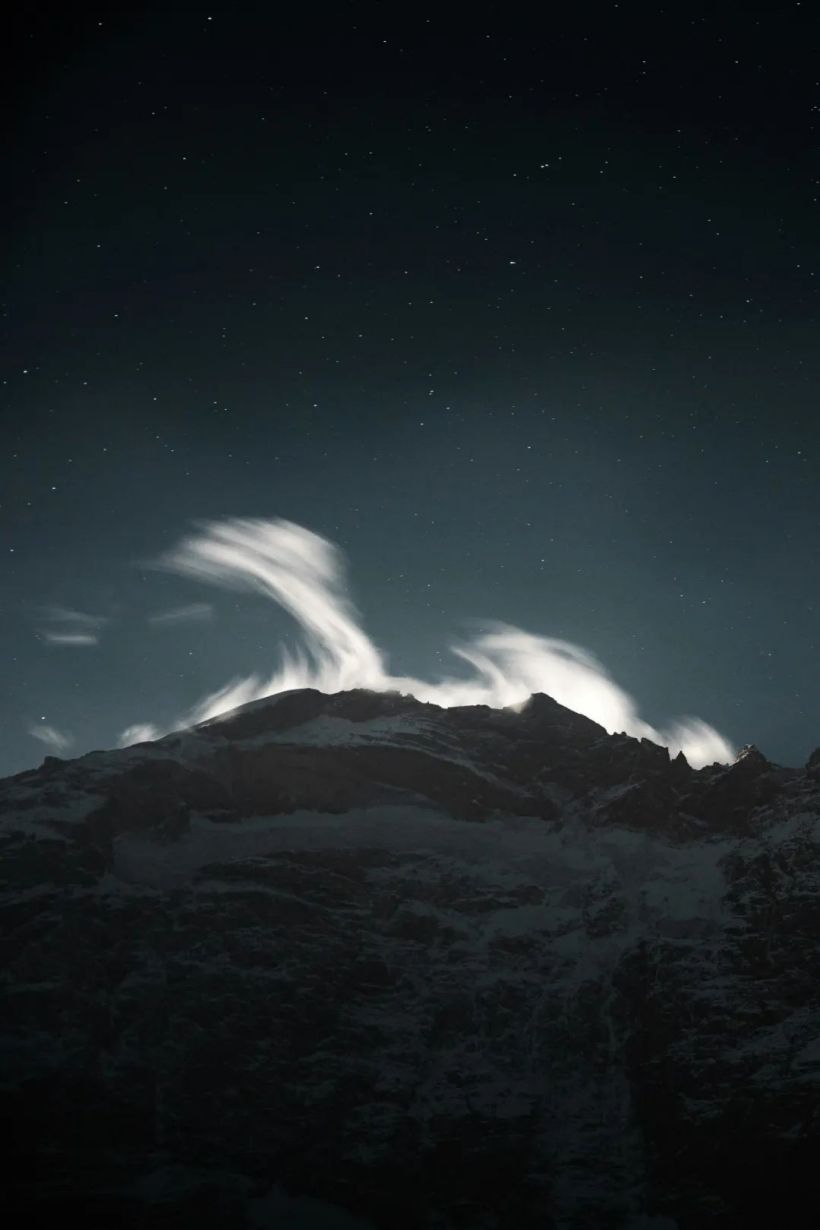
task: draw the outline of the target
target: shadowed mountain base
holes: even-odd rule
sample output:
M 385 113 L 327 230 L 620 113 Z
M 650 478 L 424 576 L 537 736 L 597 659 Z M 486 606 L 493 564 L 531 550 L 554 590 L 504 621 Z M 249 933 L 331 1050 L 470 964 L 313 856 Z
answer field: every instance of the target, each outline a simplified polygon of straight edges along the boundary
M 0 784 L 3 855 L 3 1104 L 13 1139 L 6 1191 L 29 1222 L 73 1214 L 89 1225 L 347 1230 L 685 1230 L 794 1222 L 819 1144 L 820 1018 L 820 756 L 801 770 L 780 769 L 746 748 L 734 765 L 695 770 L 651 743 L 615 735 L 539 695 L 521 713 L 480 707 L 444 710 L 395 695 L 298 691 L 247 706 L 226 718 L 146 745 L 45 764 Z

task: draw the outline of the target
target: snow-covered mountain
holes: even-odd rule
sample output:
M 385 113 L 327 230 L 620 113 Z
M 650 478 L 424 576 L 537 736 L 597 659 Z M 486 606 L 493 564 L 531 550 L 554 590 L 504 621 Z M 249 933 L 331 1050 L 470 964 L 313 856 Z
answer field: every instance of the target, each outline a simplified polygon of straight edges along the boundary
M 750 747 L 732 764 L 696 770 L 652 743 L 614 734 L 539 694 L 520 712 L 479 707 L 443 709 L 396 694 L 299 690 L 247 705 L 221 719 L 150 743 L 67 761 L 48 756 L 41 767 L 0 782 L 4 922 L 3 1101 L 13 1140 L 6 1191 L 34 1225 L 71 1211 L 91 1225 L 299 1230 L 622 1230 L 797 1225 L 820 1145 L 820 748 L 802 770 L 776 767 Z

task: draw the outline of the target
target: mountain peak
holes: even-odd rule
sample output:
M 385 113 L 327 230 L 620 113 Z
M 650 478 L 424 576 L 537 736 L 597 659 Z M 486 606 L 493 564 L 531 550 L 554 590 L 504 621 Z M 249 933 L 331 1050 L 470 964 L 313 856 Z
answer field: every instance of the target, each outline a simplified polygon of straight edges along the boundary
M 743 764 L 745 768 L 753 768 L 760 770 L 771 767 L 770 763 L 767 759 L 754 744 L 749 744 L 742 747 L 735 758 L 734 765 L 739 765 Z
M 505 707 L 505 712 L 514 712 L 529 722 L 547 723 L 553 725 L 606 736 L 605 728 L 590 718 L 562 704 L 546 693 L 533 693 L 524 703 Z
M 245 704 L 200 724 L 193 729 L 210 731 L 226 739 L 240 739 L 294 727 L 322 716 L 340 718 L 355 723 L 439 707 L 425 705 L 412 696 L 395 691 L 387 692 L 359 688 L 332 693 L 326 693 L 313 688 L 301 688 L 278 693 Z

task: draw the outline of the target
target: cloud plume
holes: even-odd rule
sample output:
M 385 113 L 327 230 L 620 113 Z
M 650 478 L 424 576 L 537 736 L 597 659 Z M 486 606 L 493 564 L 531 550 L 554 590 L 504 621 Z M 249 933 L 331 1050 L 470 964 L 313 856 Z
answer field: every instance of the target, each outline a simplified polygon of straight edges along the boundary
M 660 731 L 640 718 L 634 698 L 612 680 L 594 654 L 570 642 L 528 633 L 510 625 L 498 624 L 468 642 L 452 646 L 452 652 L 473 669 L 467 678 L 447 677 L 434 681 L 390 675 L 383 654 L 364 632 L 346 589 L 343 556 L 333 544 L 302 526 L 283 520 L 235 519 L 208 523 L 158 560 L 161 567 L 221 586 L 262 593 L 287 610 L 301 626 L 304 647 L 294 655 L 284 650 L 279 668 L 268 678 L 255 675 L 231 681 L 203 699 L 178 721 L 177 728 L 208 720 L 237 706 L 288 689 L 311 687 L 330 693 L 355 687 L 400 691 L 443 706 L 485 704 L 494 707 L 521 705 L 535 692 L 547 693 L 560 703 L 601 723 L 609 732 L 622 731 L 682 751 L 694 766 L 734 759 L 734 748 L 713 728 L 698 718 L 682 718 Z M 161 731 L 142 725 L 143 737 L 156 737 Z
M 136 723 L 123 730 L 118 740 L 118 746 L 125 747 L 139 743 L 152 741 L 161 737 L 164 732 L 160 727 L 150 723 Z
M 29 734 L 57 753 L 66 751 L 73 744 L 73 738 L 70 734 L 62 732 L 49 724 L 40 724 L 29 727 Z

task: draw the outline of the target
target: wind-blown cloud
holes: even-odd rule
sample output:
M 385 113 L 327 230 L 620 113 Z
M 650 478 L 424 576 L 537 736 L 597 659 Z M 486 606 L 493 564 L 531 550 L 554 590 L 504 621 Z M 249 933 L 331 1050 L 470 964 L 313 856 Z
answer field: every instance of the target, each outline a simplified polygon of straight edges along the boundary
M 164 732 L 158 726 L 148 723 L 136 723 L 123 730 L 118 740 L 118 746 L 127 747 L 139 743 L 153 741 L 161 737 Z
M 153 627 L 158 627 L 198 622 L 210 620 L 213 616 L 213 606 L 208 603 L 194 603 L 188 605 L 173 608 L 147 616 L 147 623 Z
M 68 646 L 92 646 L 99 643 L 99 633 L 108 621 L 106 617 L 92 615 L 68 608 L 56 606 L 48 606 L 39 609 L 39 618 L 48 626 L 39 628 L 40 636 L 49 644 Z
M 68 749 L 73 743 L 73 738 L 70 734 L 62 732 L 49 724 L 36 724 L 29 727 L 29 734 L 56 752 L 62 752 Z
M 672 753 L 682 750 L 693 766 L 734 759 L 734 749 L 715 729 L 698 718 L 684 718 L 659 731 L 639 717 L 635 700 L 612 680 L 594 654 L 570 642 L 532 634 L 500 623 L 465 644 L 451 646 L 452 652 L 473 667 L 469 678 L 446 677 L 436 681 L 390 675 L 383 655 L 365 633 L 346 590 L 343 555 L 332 543 L 293 522 L 236 519 L 205 524 L 199 533 L 186 538 L 157 562 L 161 567 L 230 588 L 259 591 L 290 612 L 302 628 L 304 647 L 295 655 L 283 650 L 280 668 L 267 679 L 256 675 L 234 680 L 198 702 L 173 728 L 179 728 L 214 718 L 238 705 L 289 689 L 312 687 L 329 693 L 356 687 L 404 692 L 445 707 L 480 704 L 496 707 L 522 705 L 534 691 L 546 693 L 562 704 L 599 722 L 610 732 L 621 731 L 668 746 Z M 134 729 L 151 739 L 162 732 L 144 724 L 127 732 L 120 741 L 132 742 Z

